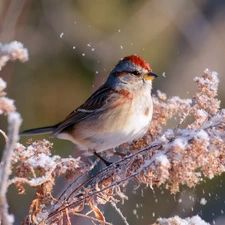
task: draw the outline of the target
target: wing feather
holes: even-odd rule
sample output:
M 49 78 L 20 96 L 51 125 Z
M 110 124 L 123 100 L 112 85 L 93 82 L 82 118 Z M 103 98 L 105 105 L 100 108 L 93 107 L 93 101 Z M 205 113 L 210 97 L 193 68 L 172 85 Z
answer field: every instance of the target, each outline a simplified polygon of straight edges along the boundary
M 116 91 L 104 85 L 103 85 L 87 99 L 87 101 L 75 110 L 70 113 L 59 125 L 54 131 L 51 136 L 56 136 L 60 133 L 65 129 L 88 117 L 105 109 L 106 105 L 114 99 L 115 95 L 112 94 L 113 92 L 116 93 Z

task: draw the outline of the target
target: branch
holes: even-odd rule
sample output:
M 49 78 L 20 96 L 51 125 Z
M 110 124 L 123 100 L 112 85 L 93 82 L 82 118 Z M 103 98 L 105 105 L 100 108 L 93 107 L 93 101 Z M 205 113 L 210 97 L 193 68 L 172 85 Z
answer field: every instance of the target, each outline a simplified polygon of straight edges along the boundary
M 14 219 L 13 219 L 12 215 L 8 215 L 8 205 L 6 197 L 8 185 L 8 180 L 11 173 L 11 162 L 13 154 L 13 151 L 17 142 L 19 139 L 19 129 L 22 122 L 22 120 L 19 113 L 15 112 L 9 114 L 8 119 L 9 126 L 8 135 L 8 142 L 4 150 L 2 160 L 2 164 L 0 170 L 0 181 L 1 179 L 0 186 L 0 213 L 4 225 L 10 225 L 12 224 Z

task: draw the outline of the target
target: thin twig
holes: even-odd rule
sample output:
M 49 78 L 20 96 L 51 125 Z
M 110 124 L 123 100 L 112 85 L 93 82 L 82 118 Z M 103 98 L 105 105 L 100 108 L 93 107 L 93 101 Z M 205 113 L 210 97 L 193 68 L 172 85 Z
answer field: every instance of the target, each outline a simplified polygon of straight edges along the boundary
M 72 212 L 71 211 L 72 214 L 82 217 L 87 218 L 94 221 L 98 222 L 102 224 L 109 225 L 113 225 L 111 223 L 104 221 L 98 219 L 91 216 L 85 215 L 80 213 Z
M 0 129 L 0 132 L 3 136 L 5 140 L 7 146 L 8 142 L 8 138 L 4 131 Z
M 113 208 L 114 208 L 121 218 L 125 225 L 129 225 L 129 224 L 126 219 L 123 215 L 121 211 L 116 205 L 115 203 L 110 201 L 109 203 L 110 203 Z

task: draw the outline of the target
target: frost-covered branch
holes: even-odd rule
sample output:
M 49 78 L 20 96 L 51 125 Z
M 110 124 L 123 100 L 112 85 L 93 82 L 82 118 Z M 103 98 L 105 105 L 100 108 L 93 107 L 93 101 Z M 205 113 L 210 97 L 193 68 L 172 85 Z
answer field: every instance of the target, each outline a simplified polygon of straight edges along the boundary
M 4 225 L 9 225 L 13 223 L 13 216 L 8 215 L 8 205 L 6 197 L 6 195 L 8 187 L 8 180 L 11 173 L 11 162 L 13 154 L 14 149 L 16 144 L 19 139 L 19 130 L 22 120 L 20 116 L 17 112 L 14 112 L 9 114 L 8 119 L 9 126 L 8 137 L 8 142 L 4 150 L 2 160 L 2 164 L 0 168 L 0 181 L 1 179 L 0 186 L 0 213 Z
M 5 225 L 9 225 L 13 224 L 14 220 L 13 215 L 8 215 L 8 204 L 6 196 L 8 188 L 8 183 L 9 177 L 12 172 L 11 164 L 15 147 L 19 139 L 19 130 L 22 120 L 20 114 L 15 111 L 14 101 L 4 96 L 7 94 L 3 91 L 6 87 L 6 82 L 0 77 L 0 114 L 8 115 L 8 136 L 6 136 L 5 132 L 0 129 L 0 133 L 1 133 L 5 139 L 6 143 L 1 162 L 0 167 L 0 220 L 0 224 L 1 222 Z M 5 45 L 0 44 L 0 70 L 5 65 L 8 60 L 14 60 L 18 59 L 24 63 L 28 58 L 28 54 L 27 49 L 25 49 L 21 43 L 15 41 Z

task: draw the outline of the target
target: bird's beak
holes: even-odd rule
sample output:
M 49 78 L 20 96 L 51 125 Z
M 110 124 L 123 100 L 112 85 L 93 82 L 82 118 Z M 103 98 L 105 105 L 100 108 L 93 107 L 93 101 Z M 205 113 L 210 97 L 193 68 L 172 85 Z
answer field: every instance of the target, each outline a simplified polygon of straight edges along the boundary
M 150 72 L 144 76 L 144 79 L 147 80 L 152 80 L 158 77 L 159 76 L 151 72 Z

